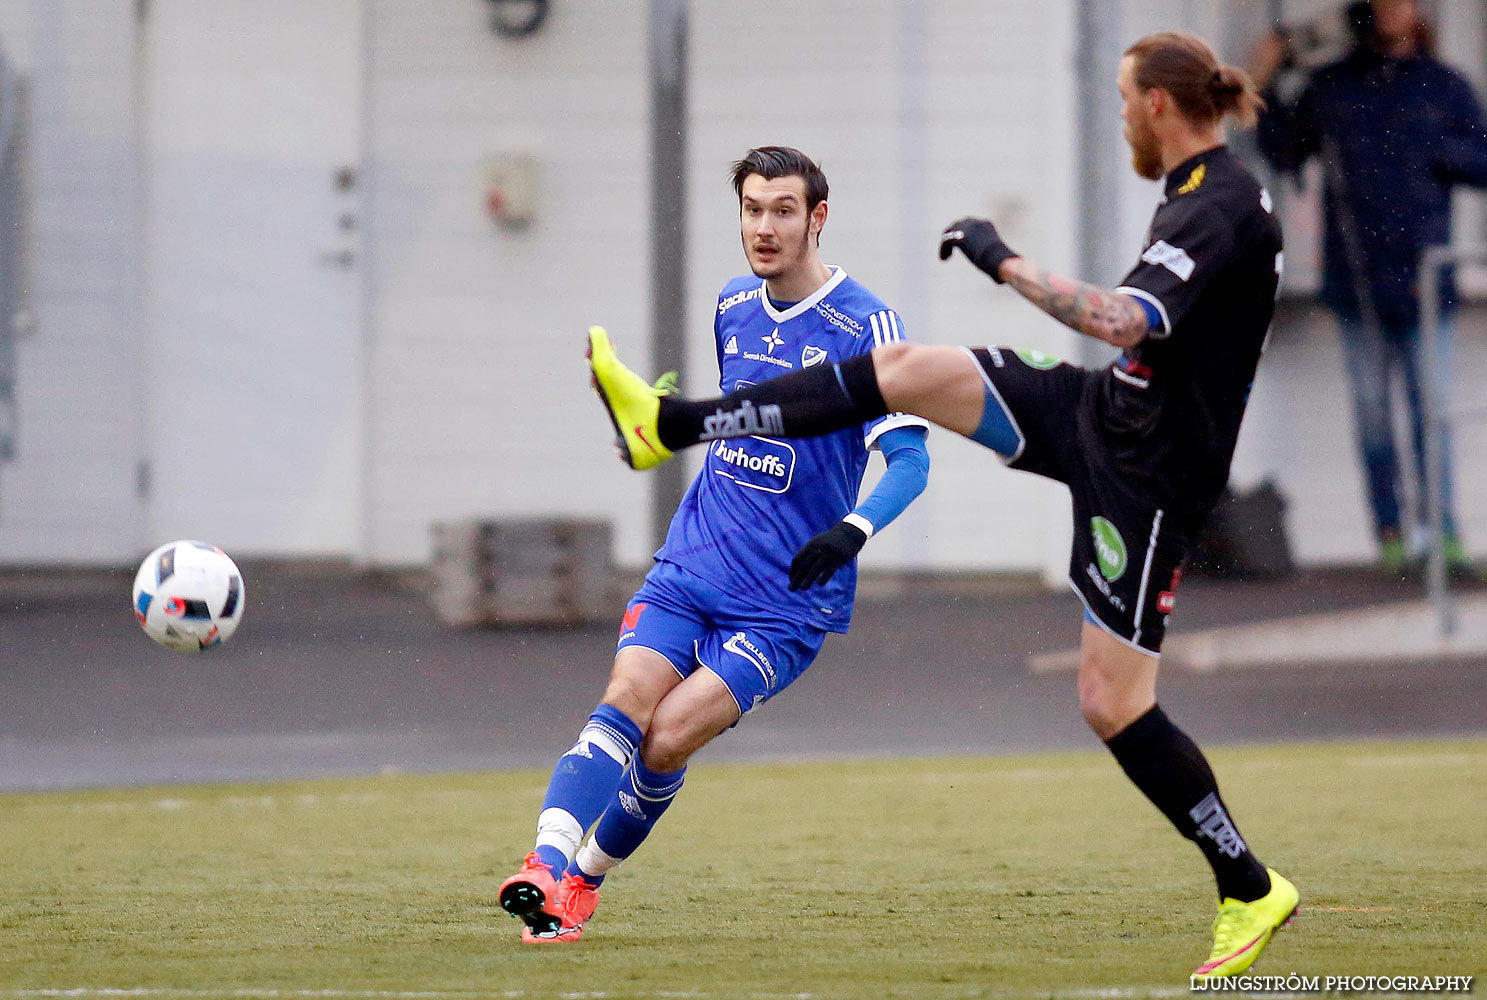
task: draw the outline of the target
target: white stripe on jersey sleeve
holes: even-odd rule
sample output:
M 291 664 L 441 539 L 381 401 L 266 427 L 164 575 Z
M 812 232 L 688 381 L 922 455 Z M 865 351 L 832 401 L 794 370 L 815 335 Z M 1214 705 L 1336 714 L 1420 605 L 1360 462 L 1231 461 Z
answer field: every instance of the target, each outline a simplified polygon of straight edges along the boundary
M 884 310 L 870 315 L 869 319 L 873 332 L 875 347 L 880 347 L 890 343 L 902 341 L 903 337 L 896 314 L 890 310 Z

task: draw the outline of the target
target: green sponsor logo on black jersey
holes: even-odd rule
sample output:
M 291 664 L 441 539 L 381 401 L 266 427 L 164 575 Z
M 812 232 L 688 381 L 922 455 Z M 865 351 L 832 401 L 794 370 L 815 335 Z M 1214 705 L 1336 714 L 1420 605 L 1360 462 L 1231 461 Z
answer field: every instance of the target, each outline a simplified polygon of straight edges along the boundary
M 1127 550 L 1121 535 L 1112 522 L 1102 517 L 1097 516 L 1091 519 L 1091 530 L 1099 569 L 1106 580 L 1113 582 L 1119 579 L 1125 571 L 1127 564 Z
M 1015 349 L 1015 353 L 1028 365 L 1036 369 L 1045 370 L 1053 368 L 1062 363 L 1062 359 L 1037 350 L 1027 349 Z

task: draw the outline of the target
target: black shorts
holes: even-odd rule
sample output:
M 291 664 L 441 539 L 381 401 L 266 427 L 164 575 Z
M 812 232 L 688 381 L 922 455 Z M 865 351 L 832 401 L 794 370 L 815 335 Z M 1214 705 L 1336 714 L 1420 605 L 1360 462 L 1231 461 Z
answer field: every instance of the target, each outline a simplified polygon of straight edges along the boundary
M 1158 655 L 1192 535 L 1192 528 L 1178 522 L 1156 502 L 1134 493 L 1104 461 L 1099 442 L 1080 435 L 1078 413 L 1103 371 L 1092 372 L 1037 352 L 997 348 L 971 349 L 987 380 L 987 407 L 998 405 L 1010 420 L 1017 442 L 1006 464 L 1067 484 L 1071 495 L 1074 526 L 1069 581 L 1095 623 L 1143 653 Z

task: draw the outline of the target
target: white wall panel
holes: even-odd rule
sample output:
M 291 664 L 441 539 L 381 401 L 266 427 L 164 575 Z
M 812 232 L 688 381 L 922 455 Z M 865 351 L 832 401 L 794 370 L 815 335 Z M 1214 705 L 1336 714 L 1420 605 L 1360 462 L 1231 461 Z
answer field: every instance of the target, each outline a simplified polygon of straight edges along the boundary
M 0 41 L 18 69 L 29 78 L 32 194 L 34 198 L 31 301 L 37 324 L 34 333 L 18 345 L 17 393 L 20 411 L 16 461 L 0 466 L 0 561 L 20 563 L 90 563 L 129 559 L 141 549 L 139 501 L 135 492 L 140 446 L 140 322 L 138 306 L 138 189 L 132 5 L 98 0 L 8 0 L 0 5 Z
M 364 453 L 334 459 L 363 464 L 367 526 L 358 553 L 376 564 L 416 564 L 428 557 L 430 522 L 455 516 L 592 515 L 614 519 L 620 561 L 638 566 L 648 555 L 649 480 L 614 461 L 604 415 L 587 388 L 580 347 L 587 324 L 606 323 L 632 360 L 649 355 L 649 225 L 646 0 L 557 2 L 543 31 L 527 41 L 496 37 L 479 0 L 365 0 L 365 243 L 370 286 Z M 959 260 L 943 265 L 933 256 L 940 227 L 965 213 L 995 217 L 1013 246 L 1053 268 L 1073 272 L 1076 258 L 1074 0 L 940 3 L 936 0 L 692 3 L 687 386 L 698 393 L 716 384 L 710 325 L 716 289 L 744 268 L 727 165 L 752 144 L 796 144 L 821 159 L 833 186 L 823 252 L 899 309 L 914 339 L 933 343 L 1010 344 L 1075 356 L 1075 337 Z M 33 81 L 38 333 L 20 346 L 21 456 L 0 469 L 0 562 L 125 560 L 146 545 L 134 483 L 142 430 L 140 231 L 132 4 L 103 0 L 0 0 L 0 39 Z M 1298 555 L 1307 562 L 1367 557 L 1369 545 L 1335 345 L 1323 331 L 1282 342 L 1262 370 L 1235 467 L 1242 484 L 1278 474 L 1291 500 Z M 1006 470 L 978 447 L 936 431 L 931 489 L 865 555 L 865 566 L 1034 570 L 1061 576 L 1067 548 L 1067 500 L 1061 487 Z M 1175 26 L 1209 35 L 1233 61 L 1262 0 L 1122 0 L 1122 46 L 1148 31 Z M 500 153 L 532 153 L 540 164 L 538 219 L 528 230 L 500 230 L 484 212 L 486 160 Z M 1443 0 L 1448 56 L 1482 79 L 1483 17 L 1475 0 Z M 1128 174 L 1122 188 L 1121 239 L 1134 259 L 1158 190 Z M 1300 18 L 1331 0 L 1286 0 L 1286 15 Z M 1463 498 L 1478 497 L 1479 469 L 1464 461 Z M 1467 514 L 1467 538 L 1480 550 L 1486 531 Z M 1480 210 L 1467 210 L 1468 229 L 1480 229 Z M 214 195 L 232 197 L 226 174 Z
M 428 557 L 432 521 L 460 516 L 597 515 L 615 520 L 618 559 L 636 565 L 648 558 L 648 481 L 615 461 L 606 417 L 588 387 L 581 349 L 588 324 L 608 324 L 631 358 L 644 358 L 649 337 L 646 40 L 646 6 L 643 2 L 556 4 L 544 30 L 528 40 L 506 40 L 488 29 L 484 4 L 447 0 L 425 3 L 373 2 L 369 121 L 374 255 L 370 557 L 376 562 L 417 563 Z M 496 227 L 485 213 L 485 161 L 501 153 L 532 153 L 540 164 L 538 213 L 532 228 L 515 232 Z

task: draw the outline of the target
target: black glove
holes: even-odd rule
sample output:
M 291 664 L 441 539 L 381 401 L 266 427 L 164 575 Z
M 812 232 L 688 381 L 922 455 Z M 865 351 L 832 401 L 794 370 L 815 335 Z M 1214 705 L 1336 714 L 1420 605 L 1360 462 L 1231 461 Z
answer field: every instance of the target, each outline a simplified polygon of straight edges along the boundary
M 807 541 L 792 559 L 789 575 L 791 592 L 798 591 L 827 582 L 839 569 L 854 559 L 868 539 L 868 535 L 856 526 L 845 521 L 841 521 Z
M 992 222 L 985 219 L 970 217 L 952 222 L 942 234 L 939 252 L 940 260 L 949 259 L 954 248 L 959 247 L 970 262 L 998 283 L 1004 283 L 999 274 L 999 266 L 1006 260 L 1020 256 L 1005 243 Z

